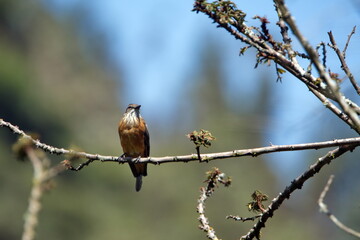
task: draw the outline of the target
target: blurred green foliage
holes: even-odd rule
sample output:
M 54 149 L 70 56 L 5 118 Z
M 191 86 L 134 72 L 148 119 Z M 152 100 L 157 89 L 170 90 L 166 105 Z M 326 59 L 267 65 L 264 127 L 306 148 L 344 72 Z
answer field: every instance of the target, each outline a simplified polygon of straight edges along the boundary
M 219 188 L 207 204 L 207 212 L 211 224 L 222 239 L 237 239 L 252 226 L 253 222 L 239 223 L 224 219 L 229 214 L 248 216 L 246 205 L 254 189 L 261 189 L 270 196 L 276 196 L 286 184 L 279 184 L 262 157 L 252 158 L 248 157 L 203 163 L 166 164 L 158 166 L 149 166 L 149 176 L 145 178 L 142 191 L 137 193 L 133 190 L 134 180 L 127 165 L 94 162 L 79 172 L 64 172 L 55 179 L 56 187 L 44 195 L 39 221 L 37 240 L 88 239 L 207 239 L 198 228 L 196 205 L 200 187 L 204 185 L 205 172 L 215 166 L 232 178 L 232 185 L 228 188 Z M 91 54 L 91 49 L 84 48 L 70 23 L 57 22 L 37 1 L 22 1 L 2 0 L 0 6 L 0 117 L 17 125 L 24 130 L 36 132 L 44 142 L 60 147 L 78 146 L 86 152 L 120 156 L 121 151 L 115 125 L 122 115 L 118 105 L 117 89 L 122 90 L 122 80 L 117 80 L 113 72 L 104 64 L 105 60 Z M 150 134 L 163 135 L 151 143 L 153 156 L 184 154 L 192 153 L 194 148 L 184 135 L 193 129 L 206 128 L 217 137 L 217 141 L 204 153 L 262 146 L 262 127 L 267 126 L 270 90 L 264 79 L 259 81 L 259 98 L 248 102 L 245 109 L 233 109 L 227 105 L 219 66 L 219 58 L 213 46 L 209 46 L 204 53 L 204 60 L 201 69 L 184 99 L 191 99 L 192 109 L 186 109 L 186 113 L 191 113 L 192 126 L 186 126 L 187 131 L 179 130 L 164 131 L 161 126 L 150 127 Z M 0 173 L 0 239 L 12 240 L 20 238 L 23 226 L 23 215 L 26 209 L 32 181 L 32 169 L 29 162 L 17 162 L 10 148 L 17 138 L 5 129 L 0 129 L 0 153 L 2 166 Z M 317 239 L 322 233 L 315 224 L 304 223 L 304 219 L 313 218 L 317 215 L 316 196 L 300 207 L 284 206 L 262 232 L 266 239 Z M 63 156 L 49 156 L 54 166 L 63 160 Z M 294 197 L 313 191 L 306 188 Z

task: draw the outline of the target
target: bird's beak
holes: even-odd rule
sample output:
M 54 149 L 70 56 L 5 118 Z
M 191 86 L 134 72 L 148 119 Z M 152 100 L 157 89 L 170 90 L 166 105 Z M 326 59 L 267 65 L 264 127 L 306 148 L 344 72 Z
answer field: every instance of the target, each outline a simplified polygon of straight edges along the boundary
M 136 109 L 140 109 L 141 105 L 138 105 L 134 108 Z

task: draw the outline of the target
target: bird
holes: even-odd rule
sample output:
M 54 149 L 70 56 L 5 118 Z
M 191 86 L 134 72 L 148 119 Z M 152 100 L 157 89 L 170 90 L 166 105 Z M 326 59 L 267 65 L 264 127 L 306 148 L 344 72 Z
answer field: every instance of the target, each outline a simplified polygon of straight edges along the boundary
M 121 145 L 123 150 L 123 155 L 120 157 L 128 157 L 137 158 L 138 160 L 142 157 L 148 157 L 150 154 L 150 139 L 148 129 L 145 120 L 141 117 L 140 113 L 140 109 L 141 105 L 135 104 L 129 104 L 123 116 L 118 125 L 118 131 Z M 140 191 L 142 184 L 142 177 L 147 176 L 147 163 L 138 163 L 134 162 L 128 162 L 133 175 L 136 179 L 135 188 L 137 192 Z

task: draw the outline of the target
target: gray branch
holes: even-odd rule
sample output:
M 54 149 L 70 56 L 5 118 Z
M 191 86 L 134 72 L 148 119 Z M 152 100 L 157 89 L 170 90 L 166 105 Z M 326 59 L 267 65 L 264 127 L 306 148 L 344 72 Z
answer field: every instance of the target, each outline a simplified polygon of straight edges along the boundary
M 346 226 L 340 221 L 329 211 L 327 206 L 324 202 L 324 199 L 332 183 L 334 176 L 335 175 L 331 175 L 328 181 L 320 195 L 319 200 L 318 198 L 318 203 L 320 210 L 320 212 L 322 212 L 327 215 L 332 222 L 338 227 L 347 233 L 358 238 L 360 238 L 360 232 L 358 232 Z
M 0 127 L 4 127 L 9 129 L 14 133 L 20 136 L 28 139 L 38 148 L 42 149 L 42 150 L 51 154 L 61 155 L 65 155 L 68 157 L 75 157 L 88 159 L 86 162 L 82 163 L 80 169 L 73 169 L 74 170 L 79 170 L 84 166 L 88 165 L 94 161 L 108 162 L 127 163 L 133 161 L 158 165 L 159 164 L 173 162 L 183 162 L 198 161 L 198 155 L 194 153 L 194 154 L 178 156 L 150 157 L 138 159 L 136 158 L 120 158 L 116 156 L 105 156 L 97 154 L 92 154 L 84 152 L 79 152 L 69 149 L 59 148 L 45 144 L 27 134 L 22 130 L 8 122 L 7 122 L 0 118 Z M 255 157 L 263 154 L 267 154 L 277 152 L 294 151 L 327 148 L 337 146 L 348 146 L 355 147 L 360 145 L 360 137 L 355 137 L 353 138 L 337 139 L 329 141 L 309 143 L 289 145 L 273 145 L 266 147 L 247 149 L 234 150 L 230 151 L 204 154 L 201 154 L 202 161 L 208 161 L 220 159 L 249 156 Z

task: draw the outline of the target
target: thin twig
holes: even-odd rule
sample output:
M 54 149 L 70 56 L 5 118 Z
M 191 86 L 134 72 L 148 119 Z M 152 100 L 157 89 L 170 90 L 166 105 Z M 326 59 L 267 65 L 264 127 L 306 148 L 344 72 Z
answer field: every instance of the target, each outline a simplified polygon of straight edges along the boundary
M 265 227 L 265 223 L 272 217 L 274 213 L 281 205 L 285 200 L 290 198 L 291 194 L 296 190 L 302 188 L 303 184 L 321 170 L 324 166 L 348 151 L 354 150 L 352 147 L 340 147 L 328 152 L 326 155 L 322 157 L 306 171 L 301 175 L 292 181 L 290 185 L 285 188 L 276 198 L 272 200 L 272 203 L 268 206 L 266 210 L 261 216 L 258 222 L 254 226 L 246 235 L 242 236 L 242 238 L 247 240 L 255 238 L 259 238 L 260 230 Z
M 322 48 L 322 53 L 323 57 L 322 59 L 322 63 L 325 69 L 326 67 L 326 57 L 327 53 L 326 50 L 326 46 L 324 42 L 320 42 L 316 48 L 317 52 L 321 46 Z
M 355 33 L 356 29 L 356 25 L 355 25 L 352 30 L 350 34 L 349 33 L 348 38 L 344 48 L 342 52 L 342 54 L 345 60 L 346 56 L 346 52 L 351 38 Z
M 278 15 L 279 21 L 278 20 L 277 24 L 280 28 L 280 31 L 283 38 L 283 42 L 289 47 L 291 48 L 291 43 L 292 41 L 288 34 L 288 28 L 285 23 L 283 19 L 282 15 L 277 6 L 278 5 L 274 5 L 276 11 Z M 290 56 L 293 56 L 293 54 L 290 54 Z
M 71 161 L 67 160 L 62 161 L 63 165 L 69 170 L 74 171 L 80 171 L 83 167 L 87 166 L 95 160 L 93 159 L 88 159 L 88 160 L 80 164 L 76 167 L 74 167 L 71 165 Z
M 358 238 L 360 238 L 360 232 L 358 232 L 346 226 L 341 222 L 329 211 L 327 206 L 324 202 L 324 199 L 333 181 L 334 175 L 331 175 L 328 181 L 320 195 L 319 199 L 318 200 L 318 204 L 321 212 L 325 213 L 334 224 L 342 230 L 349 234 Z
M 200 229 L 201 229 L 207 233 L 207 237 L 210 239 L 214 240 L 218 240 L 217 235 L 216 237 L 215 231 L 209 224 L 208 218 L 205 215 L 205 202 L 208 198 L 206 190 L 203 186 L 200 190 L 200 196 L 198 200 L 197 211 L 199 214 L 198 221 L 199 219 L 200 225 Z
M 277 78 L 276 82 L 280 82 L 281 84 L 282 80 L 281 74 L 286 71 L 283 71 L 285 70 L 279 68 L 277 63 L 275 63 L 275 68 L 277 76 Z
M 258 218 L 261 217 L 261 213 L 260 215 L 255 215 L 257 216 L 243 218 L 243 217 L 231 215 L 226 216 L 226 219 L 232 219 L 236 221 L 243 221 L 241 222 L 250 221 L 254 221 Z
M 207 233 L 207 237 L 212 240 L 218 240 L 218 237 L 216 236 L 214 228 L 210 226 L 209 220 L 208 219 L 205 215 L 205 201 L 209 198 L 211 197 L 219 183 L 225 185 L 223 186 L 228 187 L 231 183 L 231 179 L 229 178 L 225 179 L 225 174 L 221 172 L 218 168 L 215 168 L 211 171 L 207 172 L 207 181 L 206 179 L 207 186 L 205 187 L 201 187 L 200 192 L 200 196 L 198 200 L 197 211 L 199 215 L 198 219 L 200 223 L 199 228 L 205 232 Z
M 340 61 L 342 70 L 343 70 L 348 77 L 354 88 L 359 95 L 360 95 L 360 87 L 357 83 L 346 62 L 344 53 L 347 47 L 347 46 L 345 47 L 343 52 L 341 52 L 337 45 L 337 44 L 331 31 L 329 32 L 328 33 L 331 44 L 330 47 L 334 50 L 338 57 Z M 353 33 L 353 32 L 349 35 L 347 45 L 351 37 Z

